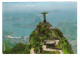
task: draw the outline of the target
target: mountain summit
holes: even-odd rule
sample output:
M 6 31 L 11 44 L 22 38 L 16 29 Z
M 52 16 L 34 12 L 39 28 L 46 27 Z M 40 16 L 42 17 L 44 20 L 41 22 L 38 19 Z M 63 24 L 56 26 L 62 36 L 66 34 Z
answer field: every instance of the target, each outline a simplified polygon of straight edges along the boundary
M 31 46 L 31 48 L 30 53 L 34 53 L 45 54 L 73 54 L 74 53 L 69 43 L 65 37 L 64 37 L 62 32 L 58 29 L 57 28 L 53 28 L 51 24 L 50 23 L 46 21 L 46 16 L 47 12 L 44 12 L 40 13 L 44 15 L 43 16 L 44 21 L 39 23 L 36 28 L 32 33 L 30 36 L 29 43 Z
M 51 24 L 48 23 L 50 22 L 43 22 L 45 21 L 41 22 L 37 25 L 36 29 L 32 32 L 30 36 L 29 43 L 31 46 L 30 54 L 31 53 L 36 53 L 40 54 L 38 53 L 43 54 L 73 54 L 74 53 L 69 43 L 65 37 L 64 37 L 62 32 L 58 29 L 57 28 L 53 28 Z M 33 51 L 35 52 L 32 52 Z

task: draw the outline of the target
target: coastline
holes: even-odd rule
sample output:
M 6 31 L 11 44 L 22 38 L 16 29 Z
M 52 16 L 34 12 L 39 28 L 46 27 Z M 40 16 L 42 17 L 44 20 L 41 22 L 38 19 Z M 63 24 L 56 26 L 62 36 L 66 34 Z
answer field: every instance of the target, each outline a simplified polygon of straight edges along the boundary
M 14 37 L 10 35 L 5 35 L 5 37 L 12 38 L 21 38 L 23 37 Z M 28 38 L 30 36 L 25 36 L 24 38 Z

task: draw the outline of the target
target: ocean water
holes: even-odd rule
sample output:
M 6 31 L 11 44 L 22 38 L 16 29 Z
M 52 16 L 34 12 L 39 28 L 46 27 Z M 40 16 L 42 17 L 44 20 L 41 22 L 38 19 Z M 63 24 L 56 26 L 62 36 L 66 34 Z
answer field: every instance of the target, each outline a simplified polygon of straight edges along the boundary
M 37 24 L 41 21 L 43 21 L 43 16 L 37 16 L 39 17 L 35 16 L 29 15 L 26 13 L 21 14 L 23 13 L 18 13 L 14 12 L 16 13 L 9 13 L 5 14 L 4 12 L 3 17 L 3 31 L 9 31 L 15 33 L 13 36 L 29 36 L 31 33 L 35 28 Z M 68 21 L 72 21 L 76 22 L 77 21 L 76 17 L 77 19 L 76 14 L 76 12 L 72 13 L 71 11 L 61 11 L 63 12 L 59 12 L 55 14 L 47 14 L 46 19 L 49 23 L 50 21 L 50 23 L 53 27 L 57 26 L 58 23 Z M 30 14 L 35 14 L 38 15 L 36 13 L 32 13 Z M 39 14 L 41 15 L 40 12 Z M 37 19 L 38 21 L 36 21 Z M 34 27 L 33 25 L 34 23 Z M 14 14 L 14 15 L 13 16 L 13 14 Z M 6 17 L 6 15 L 7 15 L 7 16 Z M 27 16 L 28 16 L 28 17 L 27 18 Z M 39 19 L 40 20 L 38 20 L 38 19 Z

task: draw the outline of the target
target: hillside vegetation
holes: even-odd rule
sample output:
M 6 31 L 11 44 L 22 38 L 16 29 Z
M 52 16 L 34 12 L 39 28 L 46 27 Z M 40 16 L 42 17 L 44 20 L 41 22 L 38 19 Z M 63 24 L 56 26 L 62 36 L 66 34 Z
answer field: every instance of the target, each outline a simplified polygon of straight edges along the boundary
M 65 54 L 73 54 L 74 53 L 69 43 L 66 38 L 65 38 L 60 30 L 56 28 L 52 28 L 52 27 L 47 21 L 46 23 L 42 22 L 43 23 L 40 22 L 37 26 L 35 30 L 34 30 L 30 36 L 30 40 L 29 40 L 32 47 L 34 47 L 35 52 L 38 53 L 42 53 L 43 52 L 42 47 L 45 42 L 45 40 L 50 39 L 55 39 L 60 38 L 59 44 L 56 46 L 56 48 L 61 49 L 62 49 Z M 57 51 L 56 53 L 58 53 Z M 46 53 L 46 52 L 45 51 L 45 53 Z
M 69 43 L 65 37 L 64 37 L 62 32 L 58 29 L 57 28 L 53 28 L 51 24 L 48 23 L 50 22 L 40 22 L 37 26 L 35 30 L 31 33 L 29 40 L 29 44 L 24 44 L 20 43 L 14 46 L 11 50 L 5 51 L 2 53 L 6 53 L 11 54 L 9 53 L 14 54 L 27 54 L 31 53 L 30 50 L 33 49 L 35 49 L 33 51 L 37 54 L 59 54 L 63 52 L 65 54 L 73 54 L 74 53 Z M 47 40 L 53 40 L 54 42 L 55 39 L 59 39 L 59 43 L 55 46 L 49 47 L 51 46 L 48 46 L 46 47 L 50 49 L 51 48 L 55 49 L 53 48 L 56 48 L 56 50 L 62 50 L 62 52 L 58 51 L 49 51 L 45 50 L 47 51 L 43 50 L 42 46 L 43 47 L 44 46 Z

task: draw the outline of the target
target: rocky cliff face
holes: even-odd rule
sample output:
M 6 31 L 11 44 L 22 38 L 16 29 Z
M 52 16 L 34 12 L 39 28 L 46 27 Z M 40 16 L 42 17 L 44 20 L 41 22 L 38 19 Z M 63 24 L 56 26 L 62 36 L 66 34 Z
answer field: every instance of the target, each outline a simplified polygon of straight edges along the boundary
M 69 43 L 66 38 L 65 38 L 60 30 L 56 28 L 53 28 L 51 24 L 48 23 L 50 22 L 40 22 L 37 26 L 35 30 L 31 33 L 30 37 L 29 42 L 31 46 L 31 48 L 34 48 L 34 52 L 37 53 L 41 54 L 39 53 L 46 54 L 63 54 L 61 53 L 68 54 L 73 54 L 74 53 Z

